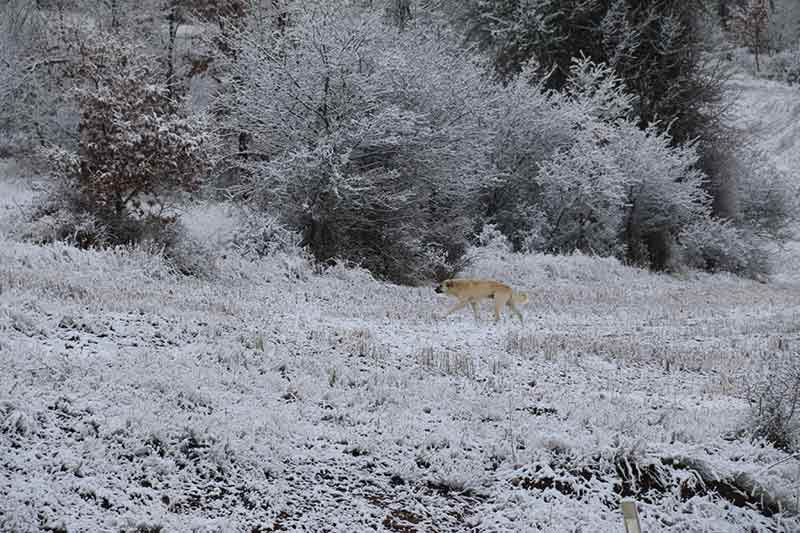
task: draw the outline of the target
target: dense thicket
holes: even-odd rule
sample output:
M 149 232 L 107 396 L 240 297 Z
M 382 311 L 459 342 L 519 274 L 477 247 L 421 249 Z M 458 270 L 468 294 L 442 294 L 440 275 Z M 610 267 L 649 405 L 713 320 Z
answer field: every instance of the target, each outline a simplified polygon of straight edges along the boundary
M 720 80 L 712 75 L 704 61 L 705 39 L 702 22 L 706 15 L 705 3 L 698 0 L 504 0 L 497 1 L 471 0 L 465 3 L 461 15 L 466 27 L 466 36 L 491 54 L 496 75 L 505 82 L 518 75 L 529 61 L 535 61 L 534 77 L 545 80 L 547 87 L 562 90 L 568 81 L 572 58 L 583 56 L 611 67 L 624 82 L 629 92 L 636 96 L 634 108 L 643 128 L 657 120 L 669 127 L 675 142 L 685 142 L 699 135 L 714 116 L 720 96 Z
M 410 284 L 458 271 L 470 243 L 487 223 L 501 231 L 517 250 L 611 254 L 637 264 L 666 269 L 683 263 L 750 274 L 764 269 L 759 251 L 765 238 L 782 237 L 791 211 L 789 184 L 754 151 L 743 152 L 717 124 L 720 79 L 704 61 L 699 2 L 599 0 L 341 1 L 281 1 L 117 0 L 94 8 L 85 0 L 13 1 L 6 4 L 0 60 L 0 127 L 9 133 L 8 152 L 49 155 L 50 172 L 74 185 L 53 195 L 45 212 L 62 212 L 59 238 L 86 234 L 95 222 L 104 228 L 103 238 L 75 238 L 84 245 L 136 240 L 137 234 L 121 232 L 133 220 L 169 220 L 162 209 L 181 192 L 199 193 L 202 183 L 219 186 L 250 209 L 248 236 L 297 235 L 319 262 L 345 260 L 360 263 L 379 276 Z M 273 250 L 276 245 L 249 243 L 249 250 Z M 216 159 L 216 138 L 225 139 L 221 158 Z M 77 213 L 73 229 L 64 210 Z
M 564 90 L 568 84 L 572 58 L 582 56 L 609 66 L 624 83 L 627 91 L 636 98 L 632 100 L 632 116 L 637 117 L 640 128 L 645 129 L 655 122 L 678 144 L 699 140 L 699 165 L 709 176 L 705 189 L 713 196 L 724 196 L 731 185 L 723 170 L 713 165 L 711 155 L 717 151 L 722 77 L 704 58 L 705 38 L 701 30 L 706 8 L 704 2 L 692 0 L 603 0 L 599 1 L 507 0 L 495 1 L 471 0 L 464 3 L 460 16 L 466 29 L 466 37 L 491 54 L 496 77 L 506 83 L 520 74 L 529 61 L 535 66 L 529 72 L 535 82 L 541 79 L 548 88 Z M 626 235 L 626 259 L 638 263 L 648 263 L 658 268 L 665 268 L 675 228 L 633 228 Z M 492 216 L 503 216 L 509 205 L 495 205 Z M 713 203 L 719 216 L 728 204 L 720 200 Z
M 399 281 L 412 282 L 448 273 L 463 253 L 469 232 L 473 226 L 471 202 L 481 181 L 489 171 L 487 153 L 491 132 L 486 130 L 486 111 L 494 90 L 464 52 L 418 29 L 402 34 L 381 22 L 381 13 L 320 2 L 315 7 L 291 10 L 288 25 L 281 28 L 254 24 L 229 36 L 226 44 L 237 52 L 226 68 L 232 82 L 216 99 L 217 114 L 224 116 L 233 140 L 246 136 L 248 149 L 240 154 L 240 193 L 263 209 L 281 213 L 283 221 L 301 233 L 304 242 L 319 261 L 342 259 L 360 262 L 373 271 Z

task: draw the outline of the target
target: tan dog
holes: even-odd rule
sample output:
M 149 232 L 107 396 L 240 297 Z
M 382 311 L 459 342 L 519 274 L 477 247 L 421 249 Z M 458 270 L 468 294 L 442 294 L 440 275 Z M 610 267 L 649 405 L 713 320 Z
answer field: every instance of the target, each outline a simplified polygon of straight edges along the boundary
M 448 310 L 444 317 L 470 304 L 477 320 L 479 319 L 479 300 L 486 298 L 493 298 L 495 306 L 495 322 L 499 321 L 502 308 L 507 305 L 515 315 L 523 322 L 523 317 L 514 304 L 524 304 L 528 302 L 528 297 L 526 293 L 513 291 L 508 285 L 492 280 L 470 279 L 451 279 L 443 282 L 435 288 L 435 293 L 442 293 L 454 296 L 460 301 Z

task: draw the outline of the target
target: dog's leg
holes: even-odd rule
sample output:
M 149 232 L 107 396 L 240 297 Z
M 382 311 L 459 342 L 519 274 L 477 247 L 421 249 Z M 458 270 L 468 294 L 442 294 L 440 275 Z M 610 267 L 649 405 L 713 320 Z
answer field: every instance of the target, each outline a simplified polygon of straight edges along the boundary
M 471 300 L 470 302 L 476 321 L 480 321 L 479 312 L 479 307 L 478 303 L 474 300 Z
M 505 299 L 501 296 L 497 294 L 494 295 L 495 311 L 495 323 L 499 323 L 501 311 L 505 303 Z
M 524 324 L 523 316 L 510 299 L 507 303 L 508 306 L 511 310 L 520 320 L 521 324 Z

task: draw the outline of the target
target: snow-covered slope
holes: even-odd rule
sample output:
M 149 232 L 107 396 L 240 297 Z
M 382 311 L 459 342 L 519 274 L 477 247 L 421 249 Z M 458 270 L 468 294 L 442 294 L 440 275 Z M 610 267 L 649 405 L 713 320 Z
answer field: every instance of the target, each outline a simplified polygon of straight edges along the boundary
M 465 275 L 501 278 L 530 293 L 524 326 L 510 320 L 491 324 L 488 306 L 477 324 L 466 310 L 445 320 L 435 318 L 450 302 L 427 289 L 381 284 L 359 269 L 315 270 L 302 256 L 288 255 L 252 263 L 232 255 L 218 257 L 214 278 L 203 280 L 174 276 L 159 257 L 140 250 L 82 251 L 63 245 L 35 246 L 14 241 L 7 231 L 32 193 L 12 163 L 0 165 L 0 277 L 0 531 L 253 532 L 280 531 L 536 531 L 575 532 L 624 531 L 618 500 L 624 496 L 639 501 L 644 532 L 799 531 L 797 461 L 743 433 L 749 411 L 742 387 L 768 359 L 797 355 L 800 344 L 800 286 L 796 275 L 783 275 L 767 285 L 723 275 L 689 274 L 682 278 L 648 273 L 597 257 L 516 256 L 483 249 Z M 740 79 L 736 124 L 749 128 L 786 171 L 800 169 L 797 93 L 782 86 Z M 216 206 L 190 210 L 186 221 L 205 242 L 225 243 L 232 228 L 227 210 Z M 796 256 L 787 252 L 782 271 L 797 271 Z
M 773 81 L 753 78 L 740 73 L 729 82 L 731 111 L 730 115 L 732 125 L 742 129 L 749 134 L 756 145 L 765 151 L 780 169 L 796 175 L 800 172 L 800 88 Z
M 0 531 L 370 531 L 623 531 L 618 497 L 631 495 L 640 502 L 645 531 L 796 531 L 800 525 L 794 514 L 775 515 L 780 506 L 794 506 L 798 471 L 792 461 L 768 468 L 787 456 L 738 435 L 748 410 L 736 383 L 753 363 L 770 354 L 797 348 L 800 318 L 794 286 L 763 285 L 726 276 L 693 275 L 683 280 L 627 268 L 614 261 L 587 257 L 482 257 L 471 267 L 474 274 L 503 277 L 531 293 L 524 327 L 511 321 L 476 323 L 467 311 L 442 321 L 433 317 L 447 302 L 427 288 L 403 288 L 376 282 L 359 270 L 336 269 L 318 274 L 300 257 L 286 256 L 259 263 L 220 258 L 216 279 L 204 281 L 172 276 L 158 257 L 135 251 L 84 252 L 62 245 L 39 247 L 1 238 L 0 258 Z M 736 494 L 725 488 L 731 480 L 751 480 L 752 494 Z M 720 481 L 703 485 L 699 471 Z
M 800 184 L 800 88 L 773 81 L 755 78 L 740 72 L 728 84 L 730 108 L 728 115 L 730 125 L 746 133 L 746 138 L 774 164 L 776 168 L 787 176 L 790 182 Z M 796 239 L 784 244 L 773 259 L 775 279 L 800 281 L 800 225 L 795 229 Z

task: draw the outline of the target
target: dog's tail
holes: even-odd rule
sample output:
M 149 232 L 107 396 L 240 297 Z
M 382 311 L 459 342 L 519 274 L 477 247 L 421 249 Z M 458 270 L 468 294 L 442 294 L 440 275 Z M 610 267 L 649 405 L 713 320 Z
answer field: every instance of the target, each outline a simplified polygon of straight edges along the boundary
M 528 297 L 527 293 L 514 291 L 511 297 L 511 302 L 515 304 L 520 304 L 520 305 L 528 303 Z

